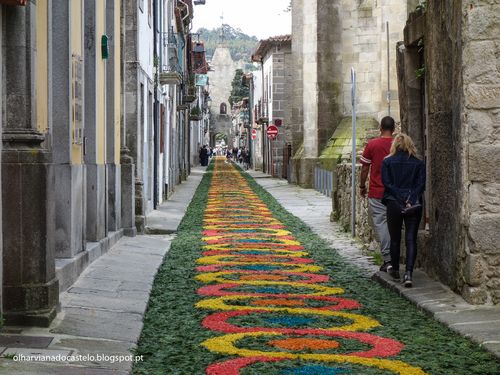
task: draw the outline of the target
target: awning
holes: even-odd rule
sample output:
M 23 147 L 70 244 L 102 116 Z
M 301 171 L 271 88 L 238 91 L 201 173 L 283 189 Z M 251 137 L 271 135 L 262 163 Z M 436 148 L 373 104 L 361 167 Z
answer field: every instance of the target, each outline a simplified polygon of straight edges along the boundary
M 27 0 L 0 0 L 0 4 L 9 5 L 15 5 L 24 6 L 27 4 Z

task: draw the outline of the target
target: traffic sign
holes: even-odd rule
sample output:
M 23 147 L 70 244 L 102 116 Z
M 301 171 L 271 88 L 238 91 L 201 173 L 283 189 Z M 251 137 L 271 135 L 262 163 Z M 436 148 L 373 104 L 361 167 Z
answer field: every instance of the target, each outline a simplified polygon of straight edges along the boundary
M 256 129 L 252 129 L 251 135 L 251 139 L 254 140 L 258 139 L 257 138 L 257 131 Z
M 269 125 L 267 129 L 267 134 L 268 138 L 273 139 L 275 139 L 277 137 L 278 133 L 278 128 L 274 125 Z

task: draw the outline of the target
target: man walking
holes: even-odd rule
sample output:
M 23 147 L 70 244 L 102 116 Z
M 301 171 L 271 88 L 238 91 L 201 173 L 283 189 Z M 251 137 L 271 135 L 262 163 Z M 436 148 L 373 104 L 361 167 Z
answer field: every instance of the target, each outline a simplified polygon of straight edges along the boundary
M 370 179 L 368 195 L 369 209 L 375 231 L 380 242 L 380 248 L 383 259 L 383 263 L 379 271 L 388 272 L 392 268 L 391 264 L 390 249 L 390 237 L 387 225 L 386 214 L 386 207 L 381 201 L 384 194 L 384 186 L 381 179 L 381 173 L 382 163 L 385 157 L 389 154 L 391 146 L 393 140 L 392 135 L 395 129 L 395 123 L 393 117 L 387 116 L 381 120 L 380 130 L 381 136 L 368 142 L 360 159 L 362 166 L 360 181 L 360 193 L 363 198 L 367 195 L 366 181 L 369 173 Z

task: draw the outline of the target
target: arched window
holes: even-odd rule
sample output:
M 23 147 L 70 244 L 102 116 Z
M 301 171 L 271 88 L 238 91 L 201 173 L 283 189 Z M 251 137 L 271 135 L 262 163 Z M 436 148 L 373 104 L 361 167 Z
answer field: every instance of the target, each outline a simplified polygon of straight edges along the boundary
M 227 114 L 227 105 L 225 103 L 221 103 L 220 106 L 220 114 L 223 115 Z

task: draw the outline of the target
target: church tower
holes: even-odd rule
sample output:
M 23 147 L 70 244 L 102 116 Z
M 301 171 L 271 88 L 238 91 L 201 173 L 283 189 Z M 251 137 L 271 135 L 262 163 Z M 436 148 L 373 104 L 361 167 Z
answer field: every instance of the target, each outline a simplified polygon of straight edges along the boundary
M 210 85 L 210 96 L 212 100 L 211 115 L 211 141 L 217 133 L 228 134 L 231 125 L 229 97 L 232 89 L 231 85 L 235 72 L 238 66 L 232 58 L 229 47 L 226 42 L 225 27 L 222 16 L 221 18 L 222 22 L 218 45 L 214 52 L 210 65 L 211 69 L 208 73 Z

